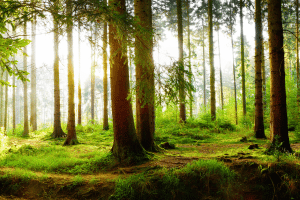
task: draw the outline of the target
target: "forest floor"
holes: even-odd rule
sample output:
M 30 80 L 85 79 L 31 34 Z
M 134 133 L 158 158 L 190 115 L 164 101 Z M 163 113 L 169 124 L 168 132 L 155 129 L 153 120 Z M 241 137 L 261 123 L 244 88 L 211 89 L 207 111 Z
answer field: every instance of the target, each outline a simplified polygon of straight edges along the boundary
M 299 170 L 300 162 L 298 155 L 300 148 L 299 140 L 291 133 L 291 147 L 297 153 L 289 155 L 282 154 L 278 152 L 270 156 L 264 153 L 269 144 L 268 139 L 264 140 L 255 139 L 252 135 L 251 130 L 225 130 L 219 131 L 203 130 L 199 132 L 199 127 L 185 127 L 179 126 L 168 131 L 166 127 L 158 130 L 162 133 L 156 135 L 156 143 L 169 142 L 176 145 L 176 149 L 168 149 L 154 154 L 150 160 L 131 166 L 121 166 L 115 163 L 109 163 L 104 156 L 109 152 L 112 142 L 112 132 L 105 133 L 93 127 L 89 127 L 78 132 L 78 137 L 81 144 L 70 147 L 61 147 L 63 139 L 49 139 L 49 130 L 37 133 L 33 133 L 27 139 L 16 135 L 12 135 L 1 139 L 2 149 L 5 142 L 7 151 L 2 157 L 0 163 L 0 199 L 122 199 L 144 199 L 141 195 L 133 192 L 115 196 L 116 190 L 116 185 L 122 183 L 120 180 L 125 180 L 140 174 L 144 176 L 140 180 L 146 181 L 147 187 L 156 188 L 151 177 L 158 173 L 161 178 L 161 173 L 165 173 L 186 167 L 188 163 L 192 163 L 201 160 L 216 160 L 237 174 L 232 184 L 224 191 L 225 185 L 213 190 L 214 186 L 214 175 L 209 175 L 207 185 L 195 194 L 195 199 L 253 199 L 296 199 L 300 199 L 300 174 Z M 182 199 L 182 194 L 175 190 L 172 196 L 162 197 L 158 199 Z M 214 190 L 220 190 L 222 194 L 214 197 Z M 153 191 L 153 198 L 150 194 L 146 199 L 157 199 Z M 129 190 L 140 190 L 133 185 Z M 101 170 L 93 170 L 96 165 Z M 86 166 L 86 162 L 90 162 L 89 167 Z M 178 127 L 180 131 L 174 132 Z

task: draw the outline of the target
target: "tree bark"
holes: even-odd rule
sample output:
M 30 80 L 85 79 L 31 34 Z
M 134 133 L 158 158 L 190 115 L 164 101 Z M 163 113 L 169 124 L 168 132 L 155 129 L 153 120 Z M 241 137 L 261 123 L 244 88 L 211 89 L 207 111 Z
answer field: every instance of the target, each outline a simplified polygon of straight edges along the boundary
M 190 6 L 189 4 L 189 0 L 186 0 L 187 19 L 187 23 L 188 23 L 187 27 L 188 35 L 188 63 L 189 71 L 189 75 L 188 80 L 189 78 L 189 84 L 192 85 L 192 76 L 191 59 L 191 52 L 190 37 L 191 33 L 190 32 L 190 15 L 189 10 Z M 191 119 L 193 116 L 193 95 L 191 89 L 189 92 L 189 100 L 190 114 Z
M 220 73 L 220 86 L 221 92 L 220 90 L 221 94 L 221 105 L 222 111 L 224 107 L 224 103 L 223 90 L 222 75 L 221 60 L 220 48 L 219 33 L 219 29 L 218 32 L 218 41 L 219 57 Z
M 137 30 L 135 41 L 135 53 L 136 75 L 136 82 L 137 86 L 136 93 L 136 127 L 137 135 L 141 144 L 146 150 L 151 151 L 157 151 L 154 141 L 154 91 L 155 93 L 154 84 L 154 74 L 153 51 L 152 18 L 152 12 L 151 7 L 152 3 L 151 0 L 134 0 L 134 8 L 135 16 L 139 19 L 138 23 L 143 30 Z
M 74 93 L 74 77 L 73 56 L 73 21 L 71 20 L 67 22 L 67 32 L 68 52 L 68 118 L 67 131 L 68 129 L 67 137 L 64 143 L 64 145 L 70 145 L 77 144 L 78 142 L 76 134 L 75 123 L 75 114 Z M 72 2 L 71 0 L 67 0 L 66 3 L 66 7 L 67 15 L 72 18 Z
M 3 97 L 4 97 L 3 92 L 3 85 L 0 84 L 0 109 L 1 107 L 0 112 L 0 128 L 3 127 L 3 117 L 4 111 L 3 100 L 4 102 Z M 0 69 L 0 77 L 2 81 L 3 77 L 4 74 L 2 69 Z
M 262 60 L 262 45 L 263 47 L 262 38 L 262 29 L 261 8 L 261 0 L 255 0 L 255 32 L 256 30 L 255 39 L 255 91 L 255 125 L 254 129 L 256 138 L 266 138 L 264 131 L 264 118 L 263 107 L 263 98 L 262 77 L 262 72 L 261 68 Z
M 280 150 L 285 151 L 292 152 L 289 141 L 288 132 L 287 114 L 286 105 L 285 76 L 284 59 L 283 38 L 283 34 L 281 8 L 281 0 L 268 0 L 268 24 L 269 42 L 270 60 L 271 82 L 270 95 L 271 99 L 270 106 L 270 132 L 272 144 L 271 147 L 272 148 L 276 147 L 276 144 L 282 143 Z
M 112 153 L 118 160 L 123 161 L 140 155 L 143 156 L 145 155 L 145 151 L 141 145 L 137 137 L 135 130 L 132 108 L 130 100 L 128 97 L 130 87 L 129 85 L 129 81 L 128 60 L 126 50 L 127 49 L 126 42 L 126 37 L 118 35 L 118 31 L 116 26 L 113 21 L 110 21 L 109 26 L 109 33 L 110 55 L 111 87 L 112 109 L 113 118 L 114 140 L 112 149 Z M 113 7 L 116 12 L 122 15 L 126 14 L 125 0 L 110 0 L 109 5 Z
M 8 121 L 7 123 L 8 119 L 8 85 L 6 85 L 5 88 L 5 105 L 4 120 L 4 128 L 5 134 L 6 134 L 8 126 Z M 8 73 L 6 70 L 5 75 L 5 81 L 8 82 Z
M 178 35 L 178 42 L 179 54 L 179 58 L 178 62 L 179 68 L 178 78 L 179 80 L 179 89 L 180 117 L 180 122 L 186 123 L 186 115 L 185 100 L 184 81 L 184 75 L 183 70 L 184 70 L 183 51 L 183 36 L 182 17 L 182 4 L 181 0 L 176 0 L 177 4 L 177 15 Z
M 36 89 L 36 60 L 35 56 L 36 46 L 36 16 L 34 16 L 32 21 L 31 24 L 32 34 L 31 49 L 32 53 L 31 58 L 31 95 L 30 108 L 31 110 L 30 115 L 31 113 L 30 119 L 30 123 L 32 127 L 32 130 L 35 131 L 37 130 L 37 112 Z M 33 2 L 33 1 L 34 0 L 30 1 Z
M 95 112 L 95 75 L 96 59 L 96 52 L 95 54 L 96 48 L 96 26 L 95 24 L 95 29 L 92 28 L 91 33 L 91 50 L 92 54 L 91 57 L 92 61 L 91 72 L 91 123 L 94 124 L 95 118 L 94 116 Z M 93 38 L 94 35 L 94 40 Z
M 59 23 L 57 19 L 55 18 L 58 16 L 53 15 L 54 33 L 54 129 L 52 135 L 53 138 L 56 138 L 65 137 L 66 135 L 63 131 L 61 127 L 61 123 L 60 106 L 60 95 L 59 66 Z M 58 0 L 57 0 L 53 3 L 56 5 L 58 4 Z
M 80 34 L 81 28 L 80 30 L 80 25 L 79 23 L 78 32 L 78 60 L 79 66 L 78 83 L 78 124 L 81 125 L 82 121 L 81 112 L 82 114 L 82 105 L 81 88 L 81 81 L 80 77 L 81 73 L 80 66 L 81 68 L 81 57 L 80 59 L 81 51 L 80 52 L 81 48 L 80 49 L 81 44 L 80 39 L 81 39 Z
M 216 120 L 216 108 L 215 89 L 215 74 L 214 63 L 213 44 L 213 30 L 212 11 L 212 0 L 208 0 L 208 15 L 209 33 L 209 50 L 210 68 L 210 79 L 211 105 L 211 118 L 213 121 Z
M 296 69 L 297 73 L 296 71 L 297 79 L 297 100 L 298 106 L 299 108 L 300 100 L 300 79 L 299 62 L 299 40 L 298 42 L 299 36 L 299 4 L 298 0 L 295 0 L 296 8 Z
M 13 122 L 13 128 L 12 132 L 13 134 L 15 133 L 16 125 L 16 89 L 15 87 L 11 88 L 13 89 L 13 101 L 12 99 L 13 103 L 12 101 L 13 105 L 13 120 L 12 118 Z M 14 74 L 13 76 L 13 86 L 15 86 L 16 85 L 15 76 Z M 14 66 L 14 71 L 16 68 L 14 64 Z M 12 59 L 15 60 L 15 57 Z
M 28 112 L 27 91 L 27 81 L 22 82 L 24 83 L 24 130 L 22 135 L 24 136 L 28 136 L 29 135 L 28 118 Z M 27 71 L 27 55 L 26 57 L 27 51 L 27 46 L 25 46 L 23 51 L 25 55 L 23 57 L 23 65 L 24 71 Z M 25 21 L 24 26 L 24 39 L 27 39 L 27 24 Z M 25 74 L 25 78 L 27 77 Z
M 238 123 L 237 108 L 237 96 L 236 81 L 236 71 L 235 73 L 236 68 L 235 70 L 234 51 L 233 40 L 232 29 L 231 32 L 231 36 L 232 52 L 233 68 L 233 73 L 234 85 L 234 89 L 235 105 L 235 110 L 236 126 Z
M 203 39 L 202 43 L 203 51 L 203 88 L 204 108 L 206 114 L 206 73 L 205 58 L 205 41 L 204 43 L 205 38 L 204 37 L 205 37 L 204 32 L 204 21 L 202 18 L 203 29 Z
M 241 62 L 242 80 L 242 95 L 243 111 L 243 115 L 245 118 L 246 114 L 246 96 L 245 79 L 245 72 L 244 55 L 244 42 L 243 25 L 243 0 L 240 0 L 240 23 L 241 31 L 240 35 L 241 41 Z
M 108 117 L 108 89 L 107 72 L 107 35 L 107 22 L 104 22 L 103 37 L 103 71 L 104 75 L 103 80 L 103 84 L 104 90 L 103 101 L 103 130 L 109 130 Z M 106 6 L 107 4 L 107 0 L 104 0 L 105 4 Z

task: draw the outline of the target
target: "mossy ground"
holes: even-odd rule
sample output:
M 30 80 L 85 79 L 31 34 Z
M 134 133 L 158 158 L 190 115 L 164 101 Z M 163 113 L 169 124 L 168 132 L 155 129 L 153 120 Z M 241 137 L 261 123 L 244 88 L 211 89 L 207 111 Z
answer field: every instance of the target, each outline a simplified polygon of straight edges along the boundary
M 200 199 L 287 199 L 297 199 L 300 195 L 300 175 L 299 171 L 300 161 L 298 157 L 300 146 L 297 132 L 290 132 L 290 142 L 295 154 L 288 154 L 276 153 L 268 156 L 265 151 L 269 144 L 269 140 L 254 139 L 252 128 L 233 125 L 226 120 L 214 122 L 205 117 L 200 119 L 190 120 L 185 125 L 167 119 L 157 121 L 155 139 L 157 144 L 168 142 L 177 148 L 154 153 L 150 160 L 132 166 L 122 165 L 112 158 L 110 151 L 113 141 L 113 131 L 103 131 L 100 124 L 81 126 L 77 126 L 77 137 L 80 144 L 71 146 L 62 146 L 65 138 L 59 139 L 51 139 L 52 129 L 47 127 L 35 132 L 31 132 L 29 137 L 24 138 L 18 129 L 15 134 L 10 133 L 1 135 L 0 182 L 1 198 L 67 199 L 181 199 L 186 195 Z M 250 144 L 257 144 L 258 148 L 248 150 Z M 244 136 L 248 140 L 241 141 Z M 269 137 L 268 130 L 266 136 Z

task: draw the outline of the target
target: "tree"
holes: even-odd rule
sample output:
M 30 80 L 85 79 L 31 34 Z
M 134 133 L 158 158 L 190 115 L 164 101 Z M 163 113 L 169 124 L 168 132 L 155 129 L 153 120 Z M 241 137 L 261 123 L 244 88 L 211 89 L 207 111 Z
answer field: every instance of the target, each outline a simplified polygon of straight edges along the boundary
M 94 118 L 95 110 L 95 77 L 96 59 L 96 24 L 94 29 L 94 31 L 92 27 L 91 32 L 91 41 L 90 39 L 91 46 L 91 50 L 92 54 L 91 59 L 92 59 L 91 74 L 91 119 L 92 124 L 94 124 L 95 116 Z M 94 40 L 93 38 L 94 36 Z
M 219 38 L 219 29 L 218 32 L 218 43 L 219 57 L 220 73 L 220 86 L 221 92 L 220 90 L 221 96 L 221 105 L 222 111 L 224 107 L 224 103 L 223 90 L 222 74 L 221 61 L 220 45 Z
M 37 130 L 37 110 L 36 91 L 36 60 L 35 56 L 36 46 L 36 16 L 37 15 L 33 14 L 33 19 L 31 23 L 32 37 L 31 48 L 32 52 L 31 57 L 31 93 L 30 110 L 31 110 L 30 114 L 31 114 L 30 118 L 30 122 L 33 131 Z M 31 0 L 31 2 L 34 2 L 34 0 Z
M 12 118 L 13 124 L 13 134 L 15 133 L 16 125 L 16 88 L 14 86 L 16 85 L 15 76 L 13 73 L 13 85 L 12 83 L 13 87 L 13 97 L 12 102 L 13 100 L 12 104 L 13 102 L 13 114 Z M 14 64 L 13 69 L 14 70 L 15 70 L 16 66 Z M 15 55 L 13 58 L 13 61 L 15 61 Z M 15 32 L 14 30 L 14 34 L 15 36 Z
M 241 42 L 241 62 L 242 80 L 242 95 L 243 111 L 243 115 L 246 116 L 246 97 L 245 80 L 245 72 L 244 55 L 244 42 L 243 25 L 243 4 L 244 4 L 243 0 L 240 0 L 240 26 L 241 30 L 240 34 Z
M 0 109 L 1 107 L 0 112 L 0 128 L 3 127 L 3 116 L 4 112 L 3 114 L 4 109 L 2 108 L 4 108 L 3 103 L 3 95 L 4 97 L 3 92 L 3 86 L 4 85 L 0 84 Z M 3 78 L 3 70 L 0 70 L 0 80 L 4 79 Z
M 78 124 L 81 125 L 81 121 L 82 121 L 81 117 L 82 109 L 81 111 L 82 107 L 82 103 L 81 88 L 81 81 L 80 77 L 81 73 L 80 66 L 81 68 L 81 61 L 80 57 L 81 53 L 81 45 L 80 38 L 81 40 L 80 33 L 81 29 L 80 22 L 79 20 L 78 31 L 78 63 L 79 67 L 78 80 Z
M 4 128 L 5 132 L 7 131 L 8 121 L 7 123 L 8 117 L 8 85 L 6 85 L 5 88 L 5 105 L 4 120 Z M 8 73 L 6 70 L 5 75 L 5 81 L 8 82 Z
M 179 67 L 179 78 L 178 76 L 179 82 L 179 92 L 180 110 L 180 121 L 185 123 L 186 122 L 186 118 L 185 99 L 185 95 L 183 81 L 184 83 L 184 77 L 183 70 L 184 72 L 183 53 L 183 36 L 182 17 L 182 4 L 181 0 L 176 0 L 177 4 L 177 15 L 178 33 L 178 41 L 179 55 L 179 59 L 178 63 Z
M 107 42 L 108 44 L 107 37 L 107 23 L 105 20 L 104 24 L 103 35 L 103 71 L 104 75 L 103 80 L 103 101 L 103 130 L 109 130 L 108 117 L 108 90 L 107 71 Z M 107 0 L 104 0 L 105 5 L 107 5 Z
M 254 129 L 256 138 L 266 138 L 264 131 L 264 123 L 263 102 L 263 98 L 262 77 L 262 71 L 261 67 L 262 63 L 262 50 L 263 46 L 262 35 L 262 27 L 261 0 L 256 0 L 255 3 L 255 32 L 256 30 L 255 37 L 255 125 Z
M 60 98 L 59 69 L 59 22 L 57 18 L 58 10 L 57 12 L 57 7 L 59 3 L 59 0 L 55 0 L 54 3 L 53 21 L 54 27 L 54 129 L 52 135 L 53 138 L 58 138 L 66 136 L 61 127 L 60 104 Z
M 24 130 L 22 135 L 24 136 L 28 136 L 29 135 L 28 118 L 28 110 L 27 93 L 27 81 L 25 80 L 23 80 L 24 88 Z M 23 61 L 23 70 L 26 71 L 27 71 L 27 48 L 25 45 L 24 49 L 23 54 L 24 52 Z M 23 32 L 24 34 L 24 39 L 27 40 L 27 24 L 25 21 L 24 26 Z M 26 76 L 25 77 L 26 79 Z
M 300 80 L 299 57 L 299 40 L 298 42 L 299 38 L 299 5 L 298 0 L 295 0 L 296 8 L 296 67 L 297 83 L 297 99 L 298 105 L 299 107 L 300 99 Z
M 191 59 L 191 49 L 190 34 L 191 36 L 190 29 L 190 16 L 189 9 L 190 7 L 189 0 L 186 0 L 187 19 L 188 42 L 188 61 L 189 77 L 188 75 L 189 80 L 189 84 L 192 85 L 192 76 Z M 193 97 L 192 92 L 193 91 L 189 90 L 189 101 L 190 113 L 190 117 L 193 117 Z
M 137 135 L 141 144 L 146 150 L 151 151 L 156 151 L 154 140 L 154 125 L 155 121 L 154 116 L 154 93 L 155 89 L 154 82 L 154 75 L 153 50 L 152 19 L 151 0 L 134 0 L 134 9 L 135 15 L 138 19 L 138 23 L 137 32 L 135 38 L 135 52 L 136 74 L 136 127 Z
M 276 148 L 276 144 L 281 144 L 280 149 L 281 151 L 285 151 L 292 152 L 289 141 L 288 133 L 288 129 L 286 103 L 285 78 L 284 58 L 283 41 L 283 34 L 281 8 L 281 0 L 268 0 L 268 25 L 269 41 L 270 63 L 270 70 L 271 74 L 270 77 L 271 82 L 270 93 L 271 100 L 270 101 L 270 132 L 272 144 L 269 149 Z
M 64 143 L 64 145 L 73 145 L 78 143 L 75 126 L 75 113 L 74 92 L 74 77 L 73 56 L 73 31 L 72 10 L 72 2 L 71 0 L 67 0 L 66 3 L 66 10 L 69 21 L 68 19 L 67 24 L 67 32 L 68 52 L 68 118 L 67 131 L 68 129 L 67 137 Z
M 205 58 L 205 41 L 204 26 L 204 21 L 202 18 L 202 25 L 203 31 L 202 29 L 203 36 L 202 34 L 203 39 L 202 40 L 203 56 L 203 95 L 204 105 L 205 113 L 206 111 L 206 73 Z
M 216 118 L 216 109 L 215 90 L 215 74 L 214 63 L 213 44 L 213 29 L 212 10 L 212 0 L 208 0 L 208 16 L 209 42 L 209 50 L 210 68 L 210 81 L 211 103 L 211 116 L 212 120 L 215 120 Z
M 112 153 L 118 160 L 123 161 L 130 158 L 139 155 L 145 156 L 145 152 L 138 139 L 135 130 L 131 101 L 128 97 L 129 91 L 129 77 L 127 52 L 126 36 L 122 34 L 126 34 L 125 30 L 121 31 L 117 29 L 122 27 L 117 25 L 122 22 L 118 21 L 126 18 L 126 11 L 125 0 L 110 0 L 109 5 L 113 8 L 113 12 L 121 16 L 116 20 L 109 22 L 109 34 L 110 54 L 111 56 L 110 61 L 111 83 L 112 112 L 113 118 L 114 140 L 112 149 Z

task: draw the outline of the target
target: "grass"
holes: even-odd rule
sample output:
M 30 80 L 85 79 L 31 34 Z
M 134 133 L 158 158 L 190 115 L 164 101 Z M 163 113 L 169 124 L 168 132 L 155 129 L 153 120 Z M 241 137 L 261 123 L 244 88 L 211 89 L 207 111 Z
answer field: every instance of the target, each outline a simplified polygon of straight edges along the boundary
M 298 172 L 299 158 L 294 155 L 280 155 L 280 161 L 277 156 L 263 154 L 269 140 L 259 140 L 254 137 L 252 126 L 248 120 L 238 126 L 232 124 L 227 120 L 221 117 L 216 121 L 212 122 L 209 115 L 204 115 L 199 118 L 189 120 L 184 124 L 175 122 L 173 118 L 157 116 L 155 138 L 157 144 L 168 142 L 172 145 L 175 145 L 175 149 L 171 149 L 154 155 L 152 159 L 158 162 L 164 158 L 188 157 L 199 158 L 202 159 L 179 169 L 154 169 L 150 168 L 134 171 L 134 175 L 126 179 L 120 178 L 116 183 L 116 187 L 113 199 L 180 199 L 197 195 L 201 195 L 205 198 L 218 199 L 230 199 L 237 193 L 232 191 L 234 186 L 233 179 L 237 180 L 240 177 L 218 160 L 225 156 L 232 160 L 242 153 L 249 155 L 263 166 L 261 170 L 256 166 L 256 176 L 265 181 L 268 186 L 258 185 L 264 191 L 273 191 L 272 184 L 269 177 L 268 181 L 263 177 L 270 176 L 279 170 L 289 170 L 281 175 L 281 180 L 285 180 L 286 188 L 290 187 L 293 181 L 298 182 L 300 176 Z M 22 137 L 22 129 L 19 125 L 14 134 L 8 131 L 7 136 L 0 132 L 0 167 L 6 167 L 16 169 L 0 176 L 0 187 L 16 191 L 27 181 L 35 180 L 46 181 L 52 173 L 72 175 L 68 188 L 95 187 L 104 181 L 98 177 L 87 179 L 85 175 L 112 171 L 116 164 L 110 152 L 113 142 L 113 130 L 103 131 L 100 124 L 88 124 L 84 126 L 76 126 L 77 137 L 80 144 L 72 146 L 61 146 L 66 138 L 58 139 L 51 138 L 52 128 L 48 126 L 30 133 L 29 137 Z M 300 134 L 296 131 L 289 134 L 291 143 L 298 143 Z M 286 163 L 293 167 L 269 168 L 268 163 L 277 163 L 276 166 L 282 166 Z M 258 144 L 259 149 L 252 150 L 248 149 L 249 144 Z M 248 137 L 246 144 L 240 141 L 244 136 Z M 211 152 L 204 152 L 205 148 L 212 150 Z M 265 131 L 269 138 L 269 130 Z M 43 172 L 37 176 L 35 172 Z M 126 174 L 123 170 L 116 171 Z M 67 126 L 63 125 L 64 132 Z M 286 194 L 287 190 L 282 192 Z
M 230 197 L 230 189 L 232 186 L 235 175 L 236 174 L 222 163 L 214 160 L 200 160 L 195 162 L 194 162 L 181 169 L 170 170 L 166 169 L 157 170 L 154 174 L 142 174 L 134 175 L 126 179 L 120 179 L 116 182 L 115 192 L 112 199 L 192 199 L 198 196 L 207 197 L 211 197 L 215 199 L 224 199 Z M 216 192 L 215 188 L 218 188 L 218 192 Z M 201 192 L 201 195 L 198 193 Z

